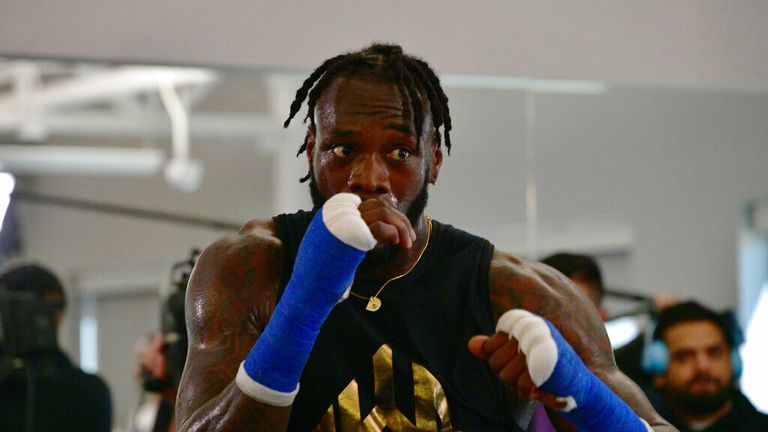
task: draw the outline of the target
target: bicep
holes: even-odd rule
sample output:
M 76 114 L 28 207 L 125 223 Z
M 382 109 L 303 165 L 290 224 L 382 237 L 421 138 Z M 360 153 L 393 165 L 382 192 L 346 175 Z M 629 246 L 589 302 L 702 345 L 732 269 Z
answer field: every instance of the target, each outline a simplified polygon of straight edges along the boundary
M 206 250 L 198 260 L 189 283 L 186 300 L 186 317 L 189 342 L 187 358 L 179 390 L 178 418 L 183 419 L 220 394 L 234 381 L 239 365 L 245 358 L 266 324 L 275 302 L 272 288 L 274 284 L 260 269 L 268 268 L 262 262 L 237 256 L 230 260 L 227 251 Z
M 491 269 L 490 285 L 491 301 L 497 322 L 502 314 L 511 309 L 519 308 L 527 310 L 550 321 L 590 369 L 599 369 L 615 367 L 610 343 L 602 321 L 596 309 L 589 299 L 567 278 L 550 267 L 536 263 L 530 263 L 508 256 L 503 255 L 495 259 L 496 263 Z
M 178 418 L 183 419 L 220 393 L 234 380 L 239 365 L 256 339 L 256 335 L 250 334 L 229 313 L 226 300 L 209 296 L 204 299 L 196 299 L 192 302 L 197 312 L 187 318 L 189 334 L 189 343 L 187 357 L 179 391 L 179 400 L 185 402 L 178 404 Z

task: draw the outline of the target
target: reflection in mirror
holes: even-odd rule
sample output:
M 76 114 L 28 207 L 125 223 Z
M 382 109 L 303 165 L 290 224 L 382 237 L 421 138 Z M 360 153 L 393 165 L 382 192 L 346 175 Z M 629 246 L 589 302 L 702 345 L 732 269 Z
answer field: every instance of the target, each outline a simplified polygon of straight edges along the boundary
M 115 426 L 125 430 L 140 399 L 133 344 L 160 328 L 160 301 L 173 291 L 168 276 L 173 264 L 186 258 L 192 248 L 202 248 L 248 221 L 311 206 L 306 186 L 297 182 L 307 171 L 306 156 L 295 157 L 307 129 L 297 120 L 287 130 L 281 126 L 305 73 L 89 63 L 0 58 L 0 169 L 14 176 L 16 184 L 0 238 L 3 254 L 24 254 L 50 264 L 59 271 L 73 300 L 60 333 L 64 350 L 104 376 L 113 391 Z M 430 193 L 429 215 L 490 239 L 498 248 L 532 259 L 563 249 L 597 256 L 608 287 L 646 297 L 665 292 L 681 298 L 695 297 L 716 308 L 737 306 L 736 236 L 739 209 L 749 198 L 766 198 L 768 147 L 768 94 L 646 87 L 589 81 L 567 81 L 506 77 L 443 75 L 443 81 L 450 100 L 454 147 Z M 614 317 L 640 311 L 644 303 L 608 298 L 605 305 Z

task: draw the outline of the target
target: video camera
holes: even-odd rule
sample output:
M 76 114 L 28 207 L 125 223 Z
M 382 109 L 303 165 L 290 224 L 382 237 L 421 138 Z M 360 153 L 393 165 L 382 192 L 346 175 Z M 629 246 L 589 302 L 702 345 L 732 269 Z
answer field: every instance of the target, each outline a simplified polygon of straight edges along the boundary
M 161 326 L 165 342 L 164 350 L 166 354 L 168 375 L 172 385 L 177 387 L 180 382 L 186 358 L 188 343 L 185 316 L 185 300 L 186 290 L 193 268 L 201 252 L 197 249 L 193 249 L 188 259 L 174 265 L 172 269 L 171 282 L 173 290 L 164 303 L 162 309 Z
M 159 380 L 153 377 L 146 371 L 142 372 L 142 384 L 145 390 L 153 392 L 158 392 L 170 387 L 178 387 L 185 364 L 188 345 L 185 317 L 185 297 L 187 285 L 193 268 L 200 253 L 199 249 L 193 249 L 187 260 L 174 264 L 171 274 L 171 292 L 162 303 L 160 320 L 163 339 L 163 352 L 166 358 L 166 379 Z

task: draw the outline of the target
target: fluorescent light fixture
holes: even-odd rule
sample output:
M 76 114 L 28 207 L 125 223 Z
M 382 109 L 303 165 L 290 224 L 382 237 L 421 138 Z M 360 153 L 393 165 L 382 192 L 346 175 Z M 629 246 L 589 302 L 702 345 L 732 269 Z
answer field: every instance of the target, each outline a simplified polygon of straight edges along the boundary
M 0 145 L 0 169 L 17 174 L 103 175 L 134 176 L 142 176 L 153 175 L 159 172 L 162 168 L 165 157 L 161 150 L 154 148 L 85 147 L 79 147 L 44 145 Z
M 2 172 L 0 175 L 0 230 L 2 230 L 4 220 L 11 198 L 11 193 L 13 192 L 15 185 L 15 179 L 13 175 L 8 173 Z
M 593 95 L 605 93 L 608 87 L 606 83 L 601 81 L 579 80 L 564 80 L 538 79 L 526 77 L 483 75 L 472 75 L 446 74 L 440 76 L 441 84 L 445 87 L 468 89 L 511 90 L 532 91 L 537 93 L 560 94 L 576 94 Z

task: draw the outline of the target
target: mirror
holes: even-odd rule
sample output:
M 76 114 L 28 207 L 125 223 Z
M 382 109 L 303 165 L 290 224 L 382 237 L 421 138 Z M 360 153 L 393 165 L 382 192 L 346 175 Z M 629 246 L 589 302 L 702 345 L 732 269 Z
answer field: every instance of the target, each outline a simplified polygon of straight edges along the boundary
M 160 299 L 169 293 L 171 265 L 248 221 L 311 206 L 306 187 L 297 181 L 307 172 L 305 156 L 294 157 L 306 130 L 296 119 L 288 129 L 281 128 L 294 94 L 307 72 L 229 70 L 0 58 L 0 165 L 16 177 L 11 209 L 16 219 L 2 233 L 15 239 L 16 251 L 50 264 L 61 274 L 74 301 L 61 332 L 62 344 L 81 364 L 106 376 L 113 390 L 116 425 L 123 427 L 138 399 L 133 346 L 138 337 L 159 329 Z M 696 297 L 717 308 L 737 305 L 737 236 L 740 209 L 749 199 L 766 197 L 768 149 L 768 93 L 646 87 L 591 81 L 561 81 L 511 77 L 444 75 L 442 80 L 451 105 L 453 148 L 430 195 L 429 215 L 490 239 L 498 248 L 536 259 L 558 250 L 576 250 L 597 256 L 609 288 L 646 297 L 665 291 L 683 298 Z M 639 302 L 613 298 L 606 303 L 613 316 L 636 309 Z

